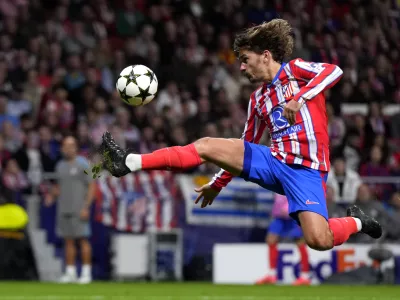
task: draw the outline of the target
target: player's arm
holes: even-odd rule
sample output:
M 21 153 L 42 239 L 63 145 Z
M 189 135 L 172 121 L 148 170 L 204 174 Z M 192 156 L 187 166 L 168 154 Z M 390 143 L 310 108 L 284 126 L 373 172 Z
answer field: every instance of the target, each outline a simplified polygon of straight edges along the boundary
M 254 92 L 250 98 L 248 109 L 248 116 L 243 133 L 241 139 L 250 142 L 255 143 L 259 143 L 259 142 L 266 127 L 266 123 L 261 121 L 257 116 L 257 112 L 255 108 L 256 103 L 255 96 Z M 229 183 L 232 179 L 233 175 L 226 171 L 221 169 L 212 179 L 209 183 L 212 188 L 219 191 Z
M 300 89 L 300 91 L 295 95 L 293 99 L 298 102 L 302 104 L 306 101 L 312 100 L 315 96 L 327 89 L 331 88 L 339 81 L 343 74 L 341 68 L 336 65 L 326 63 L 322 63 L 308 62 L 298 59 L 289 62 L 292 73 L 296 79 L 302 79 L 308 81 L 308 83 Z
M 44 202 L 45 206 L 51 206 L 55 201 L 60 194 L 60 189 L 58 183 L 52 183 L 47 194 L 45 195 Z

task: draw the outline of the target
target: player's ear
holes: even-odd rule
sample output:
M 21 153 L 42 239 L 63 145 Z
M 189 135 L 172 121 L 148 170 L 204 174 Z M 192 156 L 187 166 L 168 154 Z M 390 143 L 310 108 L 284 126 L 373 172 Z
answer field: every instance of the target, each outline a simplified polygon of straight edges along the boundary
M 263 60 L 266 64 L 267 63 L 271 56 L 270 52 L 268 50 L 264 50 L 262 54 L 263 58 Z

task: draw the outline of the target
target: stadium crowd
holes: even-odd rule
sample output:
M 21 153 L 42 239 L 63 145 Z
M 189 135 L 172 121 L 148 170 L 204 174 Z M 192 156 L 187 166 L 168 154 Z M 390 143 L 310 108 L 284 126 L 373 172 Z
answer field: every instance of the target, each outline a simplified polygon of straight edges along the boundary
M 298 0 L 250 1 L 234 0 L 200 1 L 161 0 L 157 1 L 133 0 L 108 1 L 104 0 L 63 0 L 55 1 L 33 0 L 0 1 L 0 153 L 2 182 L 14 191 L 28 191 L 31 186 L 40 184 L 42 172 L 52 172 L 60 154 L 60 139 L 65 134 L 73 134 L 78 138 L 82 155 L 92 155 L 104 131 L 109 129 L 124 148 L 132 148 L 139 152 L 149 152 L 167 145 L 184 145 L 202 136 L 223 137 L 240 137 L 246 119 L 248 98 L 254 88 L 240 75 L 239 64 L 231 48 L 235 32 L 249 25 L 279 17 L 289 20 L 294 29 L 295 49 L 293 56 L 307 60 L 337 64 L 344 70 L 344 77 L 332 91 L 326 93 L 332 165 L 328 194 L 333 203 L 344 202 L 357 202 L 383 215 L 382 220 L 400 213 L 400 187 L 393 184 L 363 185 L 360 176 L 400 176 L 400 113 L 390 117 L 383 116 L 382 109 L 385 104 L 400 104 L 400 23 L 398 1 L 382 0 Z M 120 100 L 115 88 L 115 82 L 120 71 L 129 64 L 145 64 L 157 74 L 160 84 L 157 98 L 149 105 L 142 107 L 129 107 Z M 369 113 L 350 115 L 340 109 L 343 103 L 363 103 L 369 106 Z M 217 170 L 211 166 L 204 166 L 200 171 L 209 173 Z

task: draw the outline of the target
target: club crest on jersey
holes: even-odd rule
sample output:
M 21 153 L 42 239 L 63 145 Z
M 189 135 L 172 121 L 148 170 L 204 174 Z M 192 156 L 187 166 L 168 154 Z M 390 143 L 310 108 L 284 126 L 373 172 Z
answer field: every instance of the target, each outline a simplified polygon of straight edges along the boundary
M 282 87 L 282 92 L 284 96 L 285 100 L 286 100 L 290 99 L 293 95 L 293 87 L 291 82 L 289 81 L 290 82 L 283 86 Z

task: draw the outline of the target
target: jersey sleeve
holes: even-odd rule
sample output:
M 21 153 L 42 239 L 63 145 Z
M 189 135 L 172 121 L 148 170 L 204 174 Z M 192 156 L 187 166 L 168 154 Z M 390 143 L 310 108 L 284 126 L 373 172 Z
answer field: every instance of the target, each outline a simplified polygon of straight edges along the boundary
M 241 139 L 250 142 L 255 143 L 259 143 L 259 142 L 266 127 L 266 123 L 260 120 L 260 119 L 255 108 L 256 105 L 255 92 L 251 95 L 248 107 L 248 115 L 244 130 Z M 232 179 L 233 175 L 226 171 L 222 169 L 215 175 L 210 182 L 211 187 L 219 191 L 229 183 Z
M 317 95 L 325 90 L 330 88 L 336 84 L 339 81 L 343 74 L 343 72 L 340 67 L 332 64 L 323 63 L 307 62 L 300 59 L 296 59 L 289 62 L 292 73 L 296 79 L 301 79 L 309 81 L 305 86 L 301 88 L 299 92 L 295 95 L 293 99 L 301 103 L 313 99 Z

